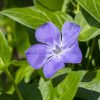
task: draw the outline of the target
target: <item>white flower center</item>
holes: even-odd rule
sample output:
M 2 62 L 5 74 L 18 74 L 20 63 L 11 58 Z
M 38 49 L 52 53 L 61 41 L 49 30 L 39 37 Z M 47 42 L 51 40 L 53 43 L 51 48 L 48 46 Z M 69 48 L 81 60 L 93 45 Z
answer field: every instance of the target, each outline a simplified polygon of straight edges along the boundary
M 54 50 L 52 51 L 56 54 L 60 54 L 62 51 L 62 47 L 60 47 L 56 45 Z

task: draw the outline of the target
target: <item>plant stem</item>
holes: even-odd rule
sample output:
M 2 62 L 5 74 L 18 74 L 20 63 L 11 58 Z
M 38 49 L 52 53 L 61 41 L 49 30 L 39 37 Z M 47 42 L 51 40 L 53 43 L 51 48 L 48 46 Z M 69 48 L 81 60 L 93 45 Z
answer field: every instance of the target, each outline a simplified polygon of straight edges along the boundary
M 75 12 L 79 13 L 80 9 L 80 7 L 78 3 L 77 6 L 77 11 Z
M 5 68 L 4 71 L 8 77 L 11 81 L 14 87 L 19 98 L 19 100 L 23 100 L 23 98 L 20 92 L 20 91 L 15 83 L 15 82 L 12 75 L 11 74 L 7 68 Z
M 89 69 L 90 62 L 92 58 L 92 54 L 94 49 L 95 41 L 95 37 L 92 42 L 92 43 L 89 54 L 88 59 L 87 65 L 87 69 Z
M 61 12 L 66 13 L 66 7 L 69 0 L 64 0 L 62 7 Z

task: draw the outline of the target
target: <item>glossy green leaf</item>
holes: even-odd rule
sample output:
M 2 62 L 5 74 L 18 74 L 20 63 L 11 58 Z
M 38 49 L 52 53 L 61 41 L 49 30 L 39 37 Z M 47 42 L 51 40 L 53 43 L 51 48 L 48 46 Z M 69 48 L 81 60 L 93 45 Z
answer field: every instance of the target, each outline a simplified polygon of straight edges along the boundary
M 50 10 L 61 10 L 63 2 L 65 1 L 63 0 L 34 0 L 32 1 L 37 2 L 42 6 Z
M 32 7 L 29 7 L 25 8 L 18 8 L 8 9 L 1 12 L 1 14 L 5 15 L 20 23 L 26 26 L 34 29 L 47 22 L 48 20 L 49 22 L 49 20 L 45 14 L 45 13 L 42 12 L 42 11 L 35 9 L 32 8 Z
M 95 91 L 100 93 L 100 70 L 96 70 L 98 71 L 95 71 L 96 76 L 91 80 L 93 81 L 88 81 L 85 79 L 84 78 L 85 82 L 81 82 L 80 87 L 90 90 Z M 93 72 L 92 71 L 92 73 L 93 73 Z M 89 77 L 90 79 L 90 76 Z
M 90 26 L 100 28 L 100 22 L 98 21 L 91 15 L 86 11 L 83 9 L 81 9 L 81 11 L 85 19 Z
M 52 100 L 50 99 L 54 100 L 54 92 L 52 82 L 50 80 L 46 82 L 43 78 L 41 78 L 39 84 L 39 88 L 43 98 L 43 100 Z
M 100 0 L 76 0 L 81 6 L 93 16 L 96 20 L 100 21 Z
M 62 23 L 62 25 L 66 22 L 71 21 L 69 22 L 73 22 L 73 18 L 69 15 L 61 12 L 62 11 L 58 11 L 54 13 L 55 15 L 58 19 L 59 20 L 61 21 L 58 21 Z
M 41 10 L 36 8 L 28 7 L 26 8 L 18 8 L 8 9 L 1 12 L 1 14 L 5 15 L 22 24 L 28 27 L 35 29 L 45 23 L 49 21 L 53 22 L 55 25 L 59 27 L 59 29 L 61 29 L 63 22 L 67 21 L 71 21 L 73 19 L 68 15 L 64 14 L 60 12 L 54 12 L 54 13 L 50 11 L 43 8 Z
M 79 41 L 86 41 L 91 39 L 99 35 L 100 33 L 100 29 L 95 27 L 88 24 L 87 20 L 86 20 L 81 12 L 79 12 L 75 17 L 74 22 L 79 25 L 80 25 L 81 29 L 79 36 L 78 40 L 79 38 Z M 96 23 L 92 23 L 95 25 L 96 25 Z M 89 16 L 88 18 L 90 18 Z
M 67 66 L 67 68 L 64 68 L 60 70 L 56 73 L 55 73 L 53 77 L 50 78 L 52 79 L 64 74 L 67 74 L 72 71 L 70 67 Z
M 68 75 L 63 79 L 65 80 L 61 80 L 61 82 L 56 85 L 55 86 L 54 81 L 59 82 L 55 77 L 51 82 L 51 80 L 47 81 L 43 81 L 45 80 L 42 78 L 41 78 L 39 86 L 39 88 L 42 94 L 43 98 L 43 100 L 52 100 L 50 99 L 55 100 L 72 100 L 74 97 L 77 91 L 79 84 L 85 73 L 84 71 L 75 71 L 77 72 L 72 72 L 68 73 Z M 59 76 L 58 79 L 60 79 Z
M 44 11 L 49 17 L 52 22 L 61 30 L 62 28 L 62 24 L 63 26 L 64 22 L 68 21 L 72 22 L 73 21 L 72 17 L 66 14 L 59 11 L 57 12 L 52 13 L 52 12 L 45 10 L 47 11 Z
M 75 72 L 70 72 L 64 80 L 56 87 L 55 88 L 55 95 L 57 99 L 58 100 L 73 100 L 74 97 L 76 93 L 80 82 L 85 74 L 85 72 L 83 71 L 77 71 Z
M 0 65 L 2 64 L 3 65 L 8 64 L 11 58 L 11 50 L 9 46 L 5 37 L 4 33 L 0 32 L 0 60 L 1 64 Z
M 63 24 L 65 23 L 63 22 L 70 21 L 72 22 L 73 20 L 71 16 L 65 13 L 60 12 L 62 11 L 57 11 L 53 12 L 48 10 L 49 9 L 46 9 L 42 6 L 40 4 L 36 3 L 35 7 L 36 9 L 40 9 L 41 11 L 45 12 L 45 13 L 48 17 L 50 21 L 52 21 L 61 31 L 62 27 Z

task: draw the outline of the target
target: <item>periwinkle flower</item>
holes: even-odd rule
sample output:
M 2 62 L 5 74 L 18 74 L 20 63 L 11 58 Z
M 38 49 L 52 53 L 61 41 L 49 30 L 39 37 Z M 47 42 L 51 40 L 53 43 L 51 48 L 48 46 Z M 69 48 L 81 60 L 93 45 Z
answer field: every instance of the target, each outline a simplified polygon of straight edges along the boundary
M 74 63 L 72 64 L 80 63 L 82 59 L 82 54 L 78 45 L 78 36 L 80 31 L 80 27 L 77 25 L 71 22 L 66 22 L 62 27 L 62 32 L 61 34 L 59 30 L 53 23 L 49 22 L 48 22 L 37 29 L 35 33 L 35 38 L 36 36 L 37 41 L 41 42 L 41 44 L 38 44 L 34 45 L 27 50 L 26 53 L 26 57 L 28 62 L 32 67 L 36 69 L 41 69 L 39 68 L 43 67 L 43 71 L 46 78 L 49 78 L 53 76 L 58 70 L 62 69 L 65 65 L 64 63 Z

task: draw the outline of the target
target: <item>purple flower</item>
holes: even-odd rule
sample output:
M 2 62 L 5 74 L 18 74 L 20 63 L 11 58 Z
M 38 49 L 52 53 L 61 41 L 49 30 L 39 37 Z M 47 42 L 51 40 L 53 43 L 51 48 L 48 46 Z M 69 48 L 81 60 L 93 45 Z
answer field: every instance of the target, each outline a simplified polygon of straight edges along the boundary
M 66 22 L 62 27 L 62 35 L 59 30 L 53 23 L 49 22 L 40 27 L 36 30 L 35 34 L 37 41 L 41 42 L 41 44 L 38 44 L 34 45 L 27 50 L 26 53 L 26 57 L 28 62 L 32 67 L 36 69 L 41 69 L 39 68 L 43 67 L 43 71 L 46 78 L 49 78 L 53 76 L 58 70 L 62 69 L 65 65 L 64 63 L 71 63 L 75 64 L 76 63 L 80 63 L 82 59 L 82 54 L 78 45 L 78 36 L 80 31 L 80 27 L 77 25 L 71 22 Z

